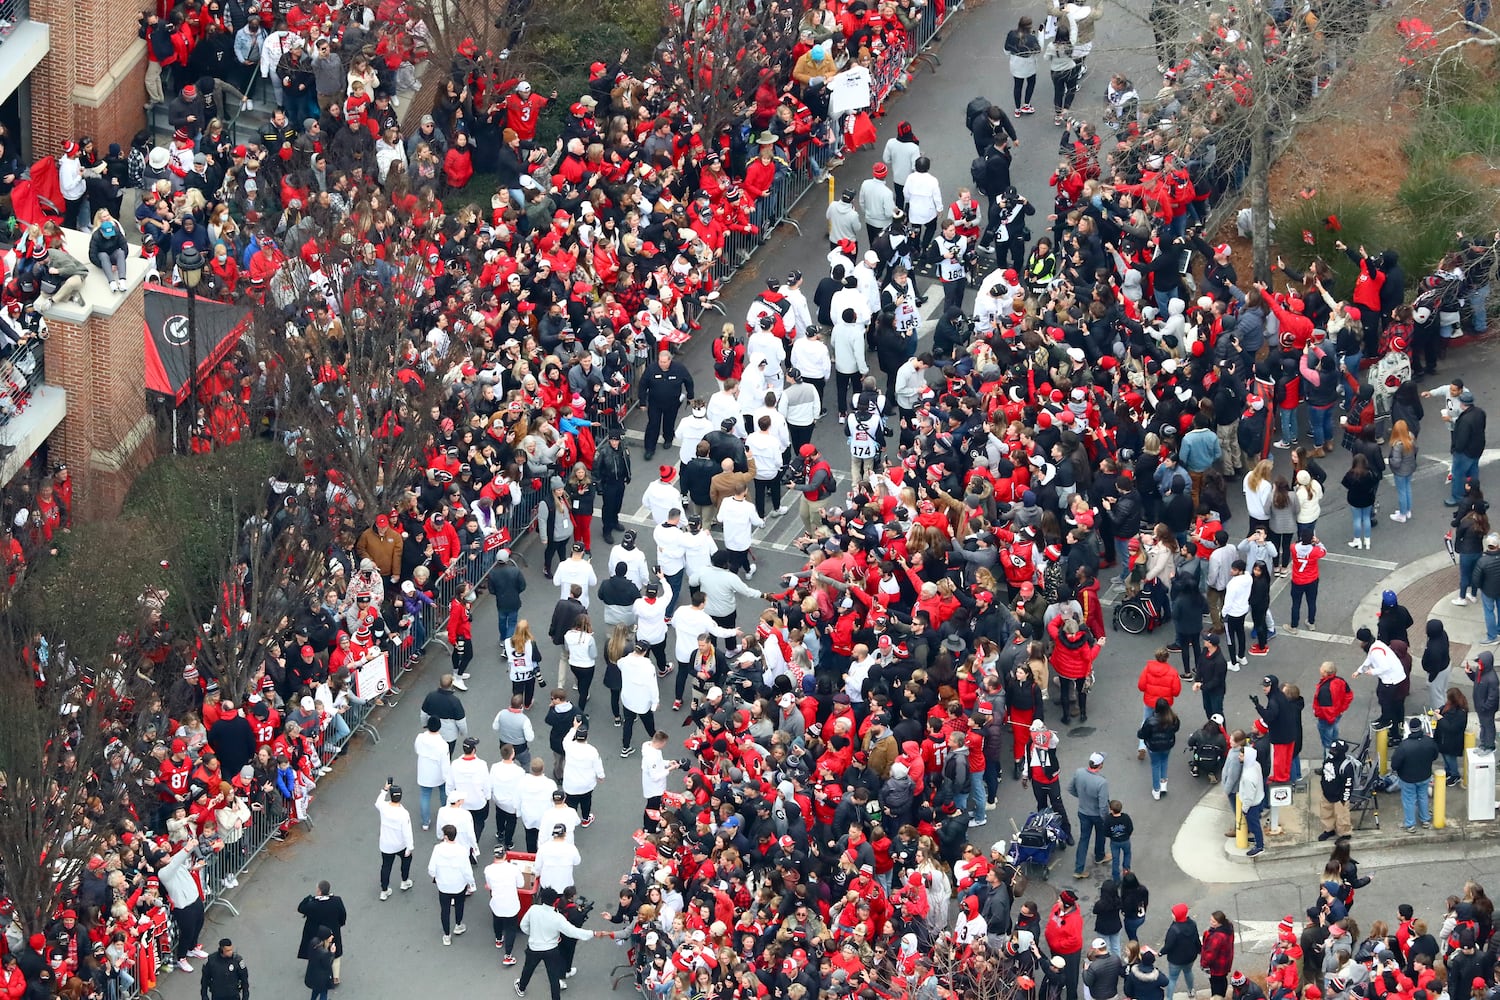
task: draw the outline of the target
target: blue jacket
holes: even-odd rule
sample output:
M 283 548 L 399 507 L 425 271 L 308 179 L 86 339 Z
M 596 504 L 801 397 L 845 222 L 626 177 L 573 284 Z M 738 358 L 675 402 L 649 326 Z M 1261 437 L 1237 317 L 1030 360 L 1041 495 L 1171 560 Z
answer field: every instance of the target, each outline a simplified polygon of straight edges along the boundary
M 1183 438 L 1179 453 L 1179 461 L 1190 473 L 1204 473 L 1223 455 L 1215 430 L 1207 428 L 1197 428 L 1188 432 Z

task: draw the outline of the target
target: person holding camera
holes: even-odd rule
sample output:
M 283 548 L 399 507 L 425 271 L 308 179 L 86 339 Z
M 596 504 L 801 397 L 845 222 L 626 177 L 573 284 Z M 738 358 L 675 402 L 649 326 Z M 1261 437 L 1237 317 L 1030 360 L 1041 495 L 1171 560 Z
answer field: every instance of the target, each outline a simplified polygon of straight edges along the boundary
M 379 849 L 382 857 L 380 876 L 380 898 L 383 902 L 391 896 L 390 881 L 391 870 L 399 857 L 401 867 L 400 890 L 409 891 L 413 884 L 410 877 L 414 839 L 410 813 L 402 803 L 403 791 L 389 777 L 375 805 L 380 817 Z
M 556 891 L 543 887 L 537 891 L 535 902 L 521 919 L 520 928 L 528 937 L 521 977 L 514 981 L 516 996 L 524 998 L 526 988 L 538 964 L 544 965 L 552 1000 L 561 1000 L 561 988 L 565 973 L 571 971 L 564 966 L 564 956 L 559 946 L 561 939 L 567 937 L 577 940 L 614 936 L 608 931 L 589 931 L 573 925 L 557 907 L 561 897 Z
M 968 261 L 971 251 L 968 239 L 957 234 L 955 222 L 947 218 L 943 223 L 940 236 L 933 242 L 933 256 L 936 262 L 937 275 L 942 286 L 945 306 L 962 308 L 964 296 L 968 286 Z

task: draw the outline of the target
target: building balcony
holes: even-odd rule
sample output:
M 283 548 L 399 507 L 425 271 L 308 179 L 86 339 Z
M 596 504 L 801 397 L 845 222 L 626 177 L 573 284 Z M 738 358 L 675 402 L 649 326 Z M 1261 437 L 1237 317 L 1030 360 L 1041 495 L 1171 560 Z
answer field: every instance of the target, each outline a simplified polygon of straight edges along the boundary
M 17 91 L 50 51 L 50 30 L 48 24 L 30 19 L 29 0 L 0 0 L 0 101 L 4 101 Z
M 45 340 L 33 339 L 19 346 L 8 356 L 0 360 L 0 486 L 8 483 L 62 422 L 67 412 L 66 392 L 62 387 L 45 384 Z

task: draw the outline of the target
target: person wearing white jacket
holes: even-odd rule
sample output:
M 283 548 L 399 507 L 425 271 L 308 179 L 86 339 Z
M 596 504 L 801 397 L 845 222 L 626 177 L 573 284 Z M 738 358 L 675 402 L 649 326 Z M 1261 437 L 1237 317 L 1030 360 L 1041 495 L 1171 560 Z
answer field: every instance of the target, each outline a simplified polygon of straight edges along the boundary
M 482 836 L 488 815 L 491 795 L 489 764 L 475 755 L 480 740 L 474 737 L 469 737 L 464 740 L 462 756 L 450 764 L 447 794 L 450 800 L 463 802 L 472 822 L 476 845 Z
M 740 425 L 736 433 L 743 440 L 753 429 L 752 413 L 763 404 L 770 378 L 769 372 L 770 360 L 766 354 L 751 354 L 747 352 L 746 364 L 743 369 L 737 399 Z M 778 366 L 775 378 L 779 384 L 780 375 Z M 778 346 L 777 357 L 784 356 Z
M 622 537 L 622 541 L 613 546 L 608 555 L 606 566 L 612 568 L 623 562 L 627 567 L 626 577 L 639 588 L 643 588 L 649 580 L 649 564 L 646 555 L 637 545 L 638 536 L 635 530 L 626 530 Z
M 519 806 L 519 818 L 524 830 L 527 851 L 533 854 L 536 850 L 542 817 L 551 804 L 553 792 L 557 790 L 556 783 L 545 774 L 545 763 L 540 756 L 532 758 L 529 771 L 522 779 L 518 790 Z
M 920 227 L 915 249 L 919 252 L 924 249 L 931 240 L 936 228 L 936 223 L 945 208 L 938 179 L 931 171 L 931 163 L 929 157 L 921 156 L 915 161 L 912 174 L 907 179 L 906 193 L 907 203 L 906 208 L 909 224 Z
M 382 857 L 380 877 L 380 898 L 383 902 L 391 896 L 390 877 L 393 866 L 399 857 L 401 866 L 400 888 L 404 891 L 410 890 L 413 884 L 410 875 L 414 839 L 410 814 L 402 802 L 402 789 L 388 783 L 383 789 L 375 804 L 380 820 L 379 847 Z
M 712 558 L 719 550 L 719 546 L 710 532 L 703 530 L 702 516 L 694 515 L 687 521 L 687 531 L 682 533 L 683 562 L 687 576 L 691 576 L 710 564 Z M 676 589 L 680 598 L 683 589 L 679 580 Z
M 811 440 L 813 429 L 822 412 L 821 390 L 798 366 L 788 370 L 789 385 L 778 401 L 778 411 L 783 418 L 788 440 L 788 447 L 795 451 Z M 829 361 L 826 349 L 818 339 L 817 344 L 826 365 Z M 792 348 L 794 359 L 800 345 L 812 338 L 805 338 Z
M 198 882 L 193 875 L 194 867 L 202 867 L 196 860 L 197 839 L 193 838 L 184 843 L 179 851 L 156 872 L 164 894 L 170 903 L 172 917 L 178 931 L 174 950 L 178 968 L 186 972 L 193 972 L 188 956 L 206 958 L 207 954 L 201 947 L 199 939 L 204 921 L 204 905 Z
M 414 742 L 414 751 L 417 757 L 417 782 L 420 789 L 420 809 L 423 831 L 430 829 L 432 812 L 431 801 L 435 790 L 438 794 L 441 806 L 447 802 L 446 789 L 449 778 L 450 761 L 448 744 L 440 734 L 441 720 L 435 717 L 429 717 L 423 732 L 419 733 Z
M 490 904 L 496 948 L 503 948 L 502 966 L 514 966 L 518 961 L 512 954 L 519 927 L 520 899 L 519 890 L 525 886 L 525 876 L 520 866 L 506 858 L 507 848 L 497 845 L 494 849 L 494 861 L 484 869 L 484 883 L 490 894 Z
M 461 800 L 455 799 L 439 809 L 434 819 L 434 824 L 439 833 L 438 839 L 442 840 L 441 831 L 445 828 L 451 826 L 457 830 L 457 842 L 466 848 L 469 853 L 470 864 L 476 863 L 478 859 L 477 842 L 471 816 Z
M 789 337 L 794 341 L 799 340 L 814 325 L 805 295 L 801 289 L 804 279 L 801 270 L 794 269 L 789 272 L 785 283 L 780 287 L 779 292 L 790 305 L 788 329 Z
M 757 567 L 751 552 L 754 529 L 766 523 L 748 497 L 749 483 L 743 483 L 735 495 L 725 498 L 721 504 L 718 517 L 724 534 L 725 553 L 728 557 L 728 568 L 737 571 L 744 568 L 747 580 L 753 577 Z
M 457 842 L 458 832 L 456 827 L 450 825 L 441 829 L 442 838 L 433 849 L 427 869 L 429 876 L 437 886 L 440 898 L 440 919 L 443 945 L 451 945 L 451 933 L 463 934 L 466 930 L 463 920 L 466 897 L 475 890 L 476 885 L 471 866 L 468 848 Z
M 656 732 L 654 714 L 660 700 L 655 667 L 647 655 L 651 647 L 645 642 L 637 639 L 631 651 L 619 660 L 618 665 L 621 680 L 620 701 L 623 717 L 621 758 L 628 758 L 636 751 L 631 741 L 636 718 L 640 717 L 648 733 Z
M 695 656 L 699 651 L 699 639 L 705 635 L 728 640 L 730 650 L 737 645 L 739 633 L 737 629 L 724 627 L 717 624 L 705 609 L 706 597 L 701 590 L 692 595 L 690 606 L 677 608 L 670 623 L 675 631 L 674 654 L 678 670 L 673 705 L 674 712 L 680 709 Z
M 847 418 L 851 387 L 857 389 L 863 376 L 869 372 L 866 356 L 865 337 L 867 319 L 862 319 L 859 311 L 850 305 L 836 314 L 832 337 L 832 344 L 836 382 L 836 397 L 840 422 Z
M 645 806 L 643 814 L 643 829 L 649 832 L 657 830 L 660 824 L 660 811 L 670 772 L 680 766 L 678 760 L 667 760 L 663 754 L 669 739 L 665 733 L 659 731 L 642 744 L 641 777 Z
M 783 504 L 781 475 L 783 466 L 782 459 L 789 442 L 773 432 L 774 421 L 770 415 L 761 415 L 755 428 L 747 437 L 745 442 L 748 455 L 755 461 L 755 510 L 762 517 L 767 516 L 768 508 L 777 515 L 784 515 L 790 508 Z
M 592 811 L 592 795 L 599 782 L 606 778 L 598 748 L 587 742 L 589 730 L 579 717 L 575 717 L 570 738 L 564 742 L 564 765 L 562 788 L 568 805 L 574 808 L 582 818 L 580 825 L 586 828 L 593 824 L 594 818 Z
M 497 843 L 508 851 L 512 846 L 520 805 L 520 789 L 527 772 L 515 761 L 514 747 L 502 746 L 500 752 L 500 760 L 491 767 L 490 784 L 492 799 L 495 809 Z
M 667 635 L 667 617 L 676 593 L 662 572 L 656 580 L 648 581 L 643 590 L 643 595 L 633 603 L 632 610 L 636 617 L 636 639 L 648 644 L 661 672 L 665 673 L 669 665 L 666 657 L 665 646 Z
M 598 577 L 591 563 L 586 556 L 586 546 L 581 542 L 575 541 L 571 548 L 570 558 L 561 562 L 554 572 L 553 580 L 559 589 L 559 599 L 566 598 L 570 592 L 569 588 L 573 584 L 579 584 L 582 590 L 580 602 L 586 611 L 590 606 L 590 593 L 598 587 Z
M 551 828 L 552 837 L 539 846 L 533 866 L 537 886 L 561 893 L 574 885 L 576 867 L 581 863 L 581 856 L 576 845 L 569 840 L 567 827 L 560 823 Z
M 695 456 L 697 444 L 718 425 L 707 417 L 707 403 L 699 398 L 690 402 L 690 414 L 681 419 L 676 429 L 676 437 L 679 444 L 679 465 L 685 465 Z

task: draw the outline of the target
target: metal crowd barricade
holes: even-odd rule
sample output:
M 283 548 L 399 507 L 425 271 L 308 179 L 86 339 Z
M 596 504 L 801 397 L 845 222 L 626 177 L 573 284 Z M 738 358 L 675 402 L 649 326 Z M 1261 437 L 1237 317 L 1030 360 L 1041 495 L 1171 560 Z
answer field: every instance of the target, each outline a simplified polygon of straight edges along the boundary
M 254 861 L 277 836 L 286 817 L 279 795 L 273 791 L 264 802 L 257 802 L 254 796 L 248 796 L 244 799 L 251 808 L 251 816 L 237 841 L 224 844 L 221 850 L 214 853 L 200 872 L 205 901 L 205 911 L 221 905 L 238 917 L 238 910 L 226 897 L 227 892 L 238 887 L 240 877 L 245 874 Z

